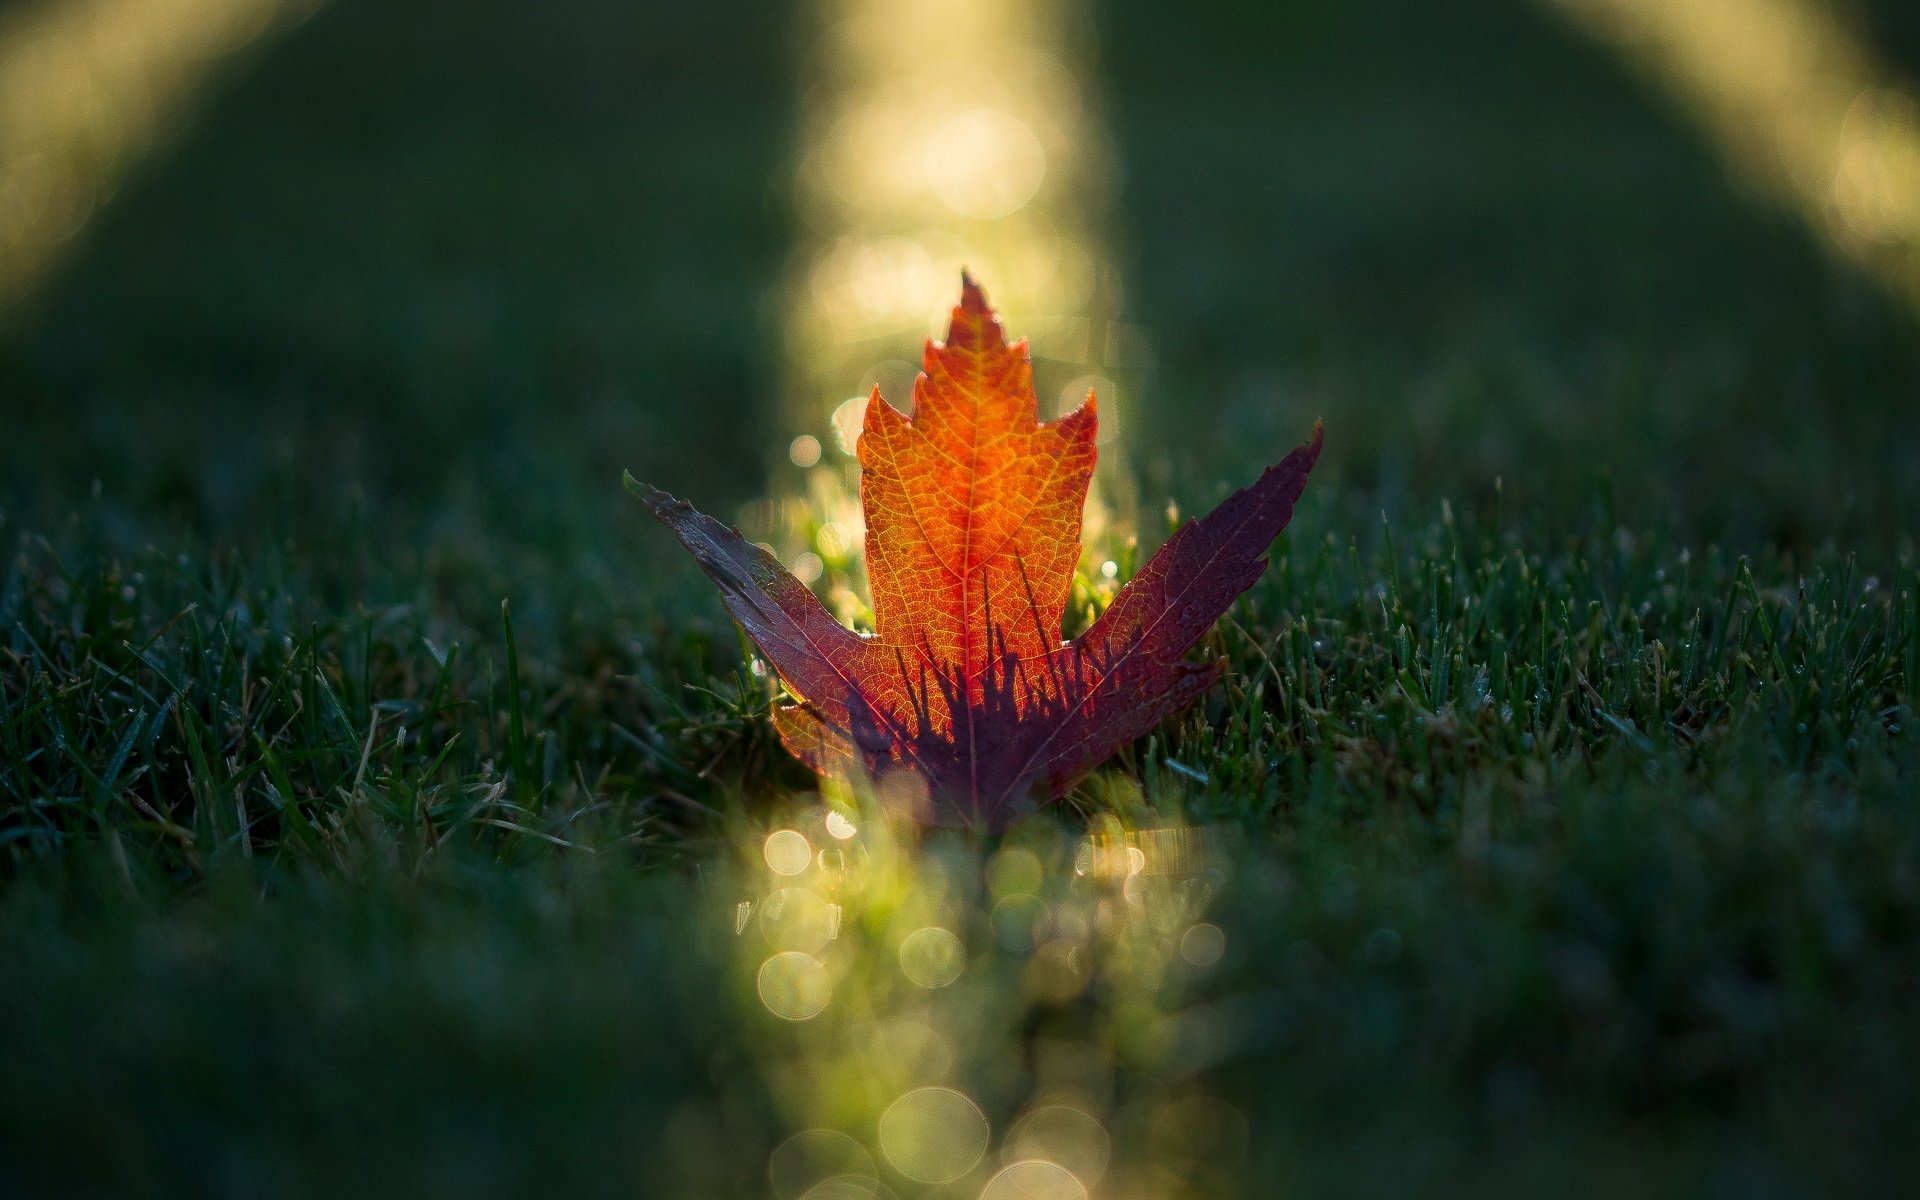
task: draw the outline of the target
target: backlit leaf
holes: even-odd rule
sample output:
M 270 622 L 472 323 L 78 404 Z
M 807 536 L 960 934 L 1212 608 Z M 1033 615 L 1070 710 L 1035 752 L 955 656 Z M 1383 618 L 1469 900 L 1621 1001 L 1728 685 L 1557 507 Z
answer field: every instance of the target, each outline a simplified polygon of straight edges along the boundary
M 689 505 L 629 478 L 628 488 L 679 537 L 720 589 L 727 608 L 770 662 L 795 700 L 774 714 L 784 744 L 819 772 L 873 778 L 910 771 L 932 822 L 992 828 L 1060 793 L 1110 754 L 1191 703 L 1219 678 L 1225 664 L 1188 662 L 1184 657 L 1265 567 L 1267 548 L 1286 524 L 1320 450 L 1320 431 L 1209 514 L 1180 528 L 1081 637 L 1064 643 L 1061 628 L 1080 547 L 1081 513 L 1095 463 L 1096 399 L 1058 420 L 1039 422 L 1027 344 L 1009 343 L 979 288 L 966 277 L 944 343 L 929 341 L 908 418 L 873 391 L 857 447 L 876 629 L 872 638 L 845 629 L 772 555 Z

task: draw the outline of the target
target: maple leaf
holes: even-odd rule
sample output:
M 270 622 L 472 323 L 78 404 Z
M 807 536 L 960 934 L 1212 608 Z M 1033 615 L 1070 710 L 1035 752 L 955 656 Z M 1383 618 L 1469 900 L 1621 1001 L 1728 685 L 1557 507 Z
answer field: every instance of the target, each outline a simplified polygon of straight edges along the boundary
M 771 664 L 795 702 L 776 709 L 775 724 L 786 747 L 821 774 L 875 778 L 906 768 L 924 785 L 928 821 L 997 829 L 1041 801 L 1055 798 L 1106 757 L 1196 700 L 1225 670 L 1224 660 L 1197 664 L 1184 657 L 1265 567 L 1267 548 L 1287 523 L 1321 447 L 1321 431 L 1205 516 L 1181 526 L 1079 639 L 1062 642 L 1062 622 L 1080 549 L 1081 514 L 1096 458 L 1096 397 L 1059 420 L 1039 421 L 1027 343 L 1009 343 L 979 287 L 965 274 L 944 344 L 928 339 L 910 418 L 872 391 L 857 446 L 876 634 L 867 638 L 844 627 L 770 553 L 679 499 L 626 477 L 626 485 L 682 542 L 720 589 L 725 605 Z

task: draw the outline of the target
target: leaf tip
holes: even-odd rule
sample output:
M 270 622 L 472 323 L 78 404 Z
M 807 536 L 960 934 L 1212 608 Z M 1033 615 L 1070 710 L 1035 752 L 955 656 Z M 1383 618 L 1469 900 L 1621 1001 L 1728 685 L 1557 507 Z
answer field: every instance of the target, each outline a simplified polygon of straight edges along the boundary
M 956 312 L 971 320 L 985 324 L 997 325 L 997 316 L 983 289 L 970 272 L 963 268 L 961 277 L 962 293 Z
M 639 480 L 628 471 L 622 471 L 622 482 L 625 490 L 657 516 L 661 516 L 666 509 L 673 508 L 691 510 L 690 502 L 678 499 L 670 494 Z

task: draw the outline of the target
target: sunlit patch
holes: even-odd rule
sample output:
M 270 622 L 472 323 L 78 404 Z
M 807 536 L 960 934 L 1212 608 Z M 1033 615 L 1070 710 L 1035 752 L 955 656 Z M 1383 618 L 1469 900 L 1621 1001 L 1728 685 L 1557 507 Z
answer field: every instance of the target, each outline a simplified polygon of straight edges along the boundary
M 781 950 L 795 950 L 810 954 L 817 952 L 836 936 L 839 916 L 838 909 L 812 890 L 800 887 L 783 887 L 772 893 L 759 905 L 759 928 L 770 947 Z
M 1070 1171 L 1056 1163 L 1042 1160 L 1012 1162 L 991 1178 L 980 1194 L 980 1200 L 1087 1200 L 1087 1190 L 1080 1180 Z
M 936 926 L 928 926 L 915 931 L 902 941 L 898 957 L 903 972 L 918 986 L 930 989 L 945 987 L 959 978 L 965 963 L 965 950 L 958 937 L 949 930 Z
M 1802 0 L 1546 0 L 1648 66 L 1715 136 L 1720 149 L 1742 175 L 1793 205 L 1830 244 L 1862 264 L 1888 286 L 1920 304 L 1920 117 L 1912 94 L 1848 31 L 1831 6 Z
M 1229 1050 L 1237 1029 L 1197 1004 L 1195 958 L 1221 957 L 1227 939 L 1205 916 L 1226 869 L 1203 839 L 1176 828 L 1127 829 L 1111 818 L 1096 819 L 1094 835 L 1077 839 L 1045 818 L 1015 826 L 990 853 L 973 840 L 929 834 L 881 805 L 881 782 L 829 784 L 825 806 L 809 801 L 743 847 L 760 883 L 746 907 L 763 938 L 738 944 L 756 971 L 759 1003 L 778 1020 L 760 1021 L 766 1092 L 795 1135 L 768 1157 L 767 1176 L 775 1200 L 871 1200 L 921 1194 L 943 1200 L 1087 1200 L 1091 1196 L 1225 1195 L 1249 1142 L 1245 1115 L 1199 1089 L 1196 1071 Z M 767 843 L 790 831 L 814 851 L 803 887 L 774 870 Z M 987 1099 L 1012 1122 L 999 1139 L 983 1106 Z
M 1111 1139 L 1102 1124 L 1088 1113 L 1076 1107 L 1055 1104 L 1037 1108 L 1019 1120 L 1006 1139 L 1001 1155 L 1005 1161 L 1044 1160 L 1058 1164 L 1071 1173 L 1079 1183 L 1091 1188 L 1104 1175 L 1111 1151 Z
M 35 5 L 14 5 L 0 22 L 0 306 L 24 294 L 45 272 L 64 245 L 110 194 L 129 163 L 153 146 L 181 116 L 189 97 L 214 73 L 220 61 L 271 28 L 294 21 L 319 6 L 318 0 L 45 0 Z
M 830 976 L 823 964 L 809 954 L 796 951 L 785 951 L 773 955 L 763 962 L 756 976 L 756 989 L 763 1005 L 776 1016 L 789 1021 L 808 1021 L 825 1009 L 831 998 L 833 989 Z
M 1874 243 L 1891 243 L 1920 234 L 1913 227 L 1916 206 L 1920 204 L 1920 122 L 1913 97 L 1890 89 L 1874 89 L 1856 95 L 1841 126 L 1838 159 L 1832 185 L 1831 204 L 1855 236 Z
M 780 876 L 792 876 L 801 874 L 807 870 L 812 860 L 812 847 L 805 835 L 794 829 L 781 829 L 770 833 L 763 843 L 762 852 L 764 860 L 771 871 Z
M 1180 956 L 1193 967 L 1210 967 L 1220 959 L 1226 949 L 1226 935 L 1219 926 L 1205 922 L 1195 924 L 1188 928 L 1180 938 Z
M 857 247 L 847 259 L 847 284 L 858 307 L 869 317 L 912 317 L 929 310 L 937 310 L 948 284 L 923 245 L 904 237 L 891 236 Z
M 878 1182 L 872 1155 L 858 1142 L 844 1133 L 823 1128 L 806 1130 L 792 1136 L 775 1149 L 768 1161 L 768 1182 L 777 1200 L 798 1200 L 815 1194 L 815 1189 L 824 1184 L 865 1186 L 865 1195 L 871 1196 Z
M 1039 187 L 1045 172 L 1046 152 L 1028 125 L 1004 111 L 982 108 L 955 114 L 933 130 L 924 150 L 924 168 L 930 186 L 946 206 L 962 216 L 980 218 L 1004 217 L 1025 205 Z
M 923 336 L 937 329 L 962 268 L 993 282 L 995 300 L 1050 350 L 1049 371 L 1111 379 L 1133 368 L 1138 341 L 1121 334 L 1119 280 L 1103 241 L 1114 186 L 1096 93 L 1082 78 L 1093 40 L 1084 0 L 1034 5 L 1015 0 L 973 0 L 963 5 L 920 0 L 824 0 L 806 31 L 795 196 L 799 248 L 791 275 L 786 325 L 791 369 L 783 450 L 802 434 L 840 451 L 806 463 L 804 485 L 785 472 L 780 487 L 804 492 L 805 514 L 769 505 L 743 517 L 742 529 L 778 545 L 782 562 L 811 547 L 824 557 L 824 589 L 845 595 L 836 612 L 857 615 L 864 585 L 860 532 L 843 519 L 857 485 L 853 458 L 868 397 L 876 384 L 890 403 L 907 412 Z M 1112 494 L 1132 500 L 1122 456 L 1112 454 L 1096 473 L 1084 531 L 1096 546 L 1127 529 L 1112 522 Z M 851 533 L 844 555 L 805 545 L 820 520 L 839 520 Z M 1120 426 L 1103 424 L 1103 442 Z
M 990 1136 L 990 1125 L 978 1106 L 962 1093 L 949 1087 L 929 1086 L 906 1093 L 889 1106 L 878 1121 L 879 1146 L 891 1165 L 902 1175 L 919 1183 L 938 1184 L 956 1181 L 969 1173 L 985 1154 Z

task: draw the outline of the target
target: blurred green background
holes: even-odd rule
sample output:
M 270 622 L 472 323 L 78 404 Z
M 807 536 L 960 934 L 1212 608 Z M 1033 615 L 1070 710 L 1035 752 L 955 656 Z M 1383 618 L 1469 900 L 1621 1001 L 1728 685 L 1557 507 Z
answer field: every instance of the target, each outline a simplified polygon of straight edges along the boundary
M 0 325 L 0 717 L 0 1195 L 755 1195 L 771 1126 L 706 931 L 731 896 L 699 867 L 773 796 L 808 786 L 774 746 L 730 629 L 690 563 L 619 492 L 623 467 L 723 514 L 765 492 L 782 380 L 780 286 L 790 263 L 798 51 L 812 16 L 786 4 L 336 0 L 226 59 Z M 1244 1195 L 1900 1196 L 1915 1175 L 1920 832 L 1912 735 L 1920 340 L 1909 304 L 1823 245 L 1803 215 L 1727 169 L 1712 136 L 1617 51 L 1525 0 L 1333 0 L 1165 5 L 1113 0 L 1096 8 L 1095 86 L 1116 150 L 1121 309 L 1151 347 L 1126 443 L 1146 507 L 1201 508 L 1326 420 L 1327 452 L 1282 563 L 1236 618 L 1292 667 L 1221 635 L 1257 715 L 1230 747 L 1218 705 L 1122 762 L 1152 785 L 1169 756 L 1216 780 L 1187 812 L 1249 829 L 1219 992 L 1242 1036 L 1212 1075 L 1253 1121 Z M 1425 694 L 1456 634 L 1461 673 L 1489 663 L 1544 695 L 1554 737 L 1475 740 L 1473 711 Z M 1826 5 L 1897 71 L 1920 74 L 1920 23 L 1903 0 Z M 1686 705 L 1635 681 L 1698 643 L 1729 646 Z M 311 829 L 276 809 L 250 839 L 228 816 L 240 789 L 312 798 Z M 421 830 L 484 816 L 602 852 L 465 823 L 457 854 Z M 23 20 L 59 0 L 11 0 L 0 19 Z M 506 771 L 524 811 L 488 808 Z
M 720 509 L 755 492 L 779 375 L 777 282 L 786 264 L 799 17 L 782 6 L 727 5 L 693 16 L 640 6 L 360 6 L 336 3 L 218 67 L 175 137 L 138 164 L 10 323 L 5 348 L 7 486 L 15 511 L 55 512 L 86 500 L 96 479 L 110 520 L 135 540 L 178 528 L 219 540 L 288 532 L 330 538 L 349 508 L 418 544 L 477 537 L 602 558 L 636 541 L 629 508 L 605 485 L 623 466 Z M 1526 2 L 1305 4 L 1101 9 L 1097 77 L 1118 151 L 1122 310 L 1158 354 L 1142 408 L 1157 425 L 1127 445 L 1161 495 L 1245 475 L 1323 414 L 1333 468 L 1392 507 L 1488 493 L 1497 477 L 1513 504 L 1576 513 L 1604 478 L 1633 522 L 1799 547 L 1827 539 L 1894 548 L 1913 514 L 1914 440 L 1904 404 L 1917 378 L 1910 315 L 1821 249 L 1797 215 L 1731 183 L 1707 136 L 1611 50 Z M 1883 53 L 1911 57 L 1910 19 L 1884 5 Z

